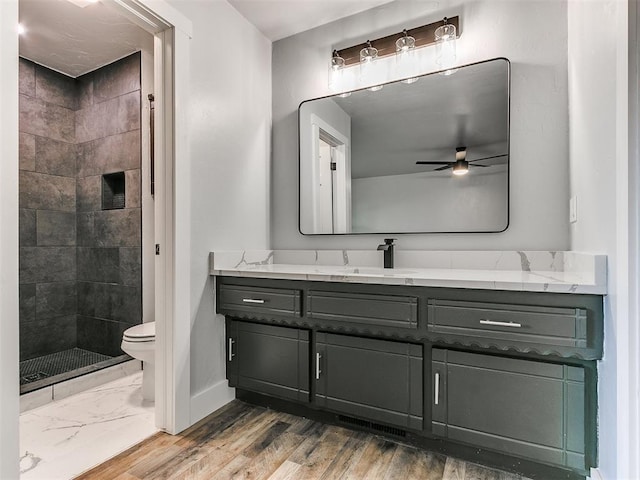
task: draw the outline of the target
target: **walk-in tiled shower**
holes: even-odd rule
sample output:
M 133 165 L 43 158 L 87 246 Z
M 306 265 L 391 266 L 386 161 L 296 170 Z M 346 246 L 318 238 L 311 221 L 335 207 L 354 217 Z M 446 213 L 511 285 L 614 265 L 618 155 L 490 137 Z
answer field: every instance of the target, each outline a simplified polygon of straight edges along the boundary
M 21 391 L 25 392 L 129 359 L 119 348 L 124 329 L 142 322 L 141 275 L 141 129 L 140 53 L 137 53 L 76 79 L 71 78 L 21 58 L 20 63 L 20 194 L 20 329 Z

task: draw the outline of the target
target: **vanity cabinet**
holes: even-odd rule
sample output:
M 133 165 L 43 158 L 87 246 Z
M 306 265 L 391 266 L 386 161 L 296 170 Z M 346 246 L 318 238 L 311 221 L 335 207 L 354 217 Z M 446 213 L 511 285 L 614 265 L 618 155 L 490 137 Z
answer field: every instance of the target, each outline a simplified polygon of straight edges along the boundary
M 423 429 L 423 345 L 326 333 L 318 333 L 316 339 L 315 377 L 316 383 L 315 401 L 317 405 L 335 411 L 387 424 L 420 431 Z
M 441 437 L 543 462 L 585 471 L 585 371 L 581 367 L 434 348 L 432 355 L 432 433 Z
M 227 340 L 227 376 L 230 386 L 254 391 L 281 398 L 304 402 L 309 402 L 309 330 L 274 326 L 240 321 L 226 320 Z
M 470 460 L 510 468 L 536 478 L 585 476 L 596 463 L 597 361 L 602 355 L 603 313 L 601 296 L 386 285 L 358 284 L 248 278 L 216 277 L 217 311 L 227 317 L 227 375 L 230 386 L 239 388 L 239 396 L 268 404 L 274 398 L 279 399 L 276 408 L 286 408 L 303 415 L 384 432 Z

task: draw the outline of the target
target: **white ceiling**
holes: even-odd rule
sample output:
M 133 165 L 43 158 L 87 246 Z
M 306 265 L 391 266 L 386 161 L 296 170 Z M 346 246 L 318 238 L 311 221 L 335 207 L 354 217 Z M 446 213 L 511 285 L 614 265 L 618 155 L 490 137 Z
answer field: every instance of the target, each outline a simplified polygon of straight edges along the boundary
M 275 41 L 378 6 L 384 4 L 389 3 L 394 0 L 228 0 L 247 20 L 253 24 L 270 40 Z
M 83 8 L 67 0 L 19 0 L 19 11 L 20 23 L 26 28 L 26 33 L 20 36 L 19 51 L 21 56 L 72 77 L 77 77 L 119 59 L 143 48 L 153 48 L 153 36 L 99 2 L 89 4 Z
M 72 77 L 77 77 L 94 70 L 141 49 L 145 46 L 152 48 L 152 36 L 100 2 L 91 3 L 87 0 L 19 0 L 20 22 L 26 29 L 26 33 L 20 37 L 20 55 L 26 58 Z M 228 0 L 249 21 L 256 26 L 270 40 L 274 41 L 389 2 L 394 0 Z M 87 5 L 83 8 L 77 5 Z

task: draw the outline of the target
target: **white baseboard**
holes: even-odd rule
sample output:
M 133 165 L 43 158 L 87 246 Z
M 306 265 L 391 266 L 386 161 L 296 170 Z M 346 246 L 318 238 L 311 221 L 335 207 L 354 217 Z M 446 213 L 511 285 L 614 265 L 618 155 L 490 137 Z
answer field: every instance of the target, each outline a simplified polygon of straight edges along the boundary
M 227 381 L 223 380 L 204 390 L 196 394 L 191 397 L 190 412 L 190 422 L 192 425 L 220 408 L 235 399 L 235 389 L 228 387 Z
M 599 469 L 595 468 L 592 468 L 590 472 L 590 476 L 587 478 L 590 480 L 604 480 L 604 478 L 601 473 Z

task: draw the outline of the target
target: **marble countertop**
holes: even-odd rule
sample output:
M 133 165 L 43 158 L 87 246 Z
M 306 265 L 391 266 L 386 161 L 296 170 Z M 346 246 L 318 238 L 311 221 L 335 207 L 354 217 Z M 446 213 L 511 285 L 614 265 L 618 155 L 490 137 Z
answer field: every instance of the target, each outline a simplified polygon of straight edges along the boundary
M 606 256 L 571 252 L 425 252 L 415 251 L 396 252 L 396 269 L 381 269 L 382 257 L 381 252 L 357 251 L 266 251 L 212 252 L 210 256 L 210 275 L 318 281 L 481 289 L 584 294 L 606 294 Z

